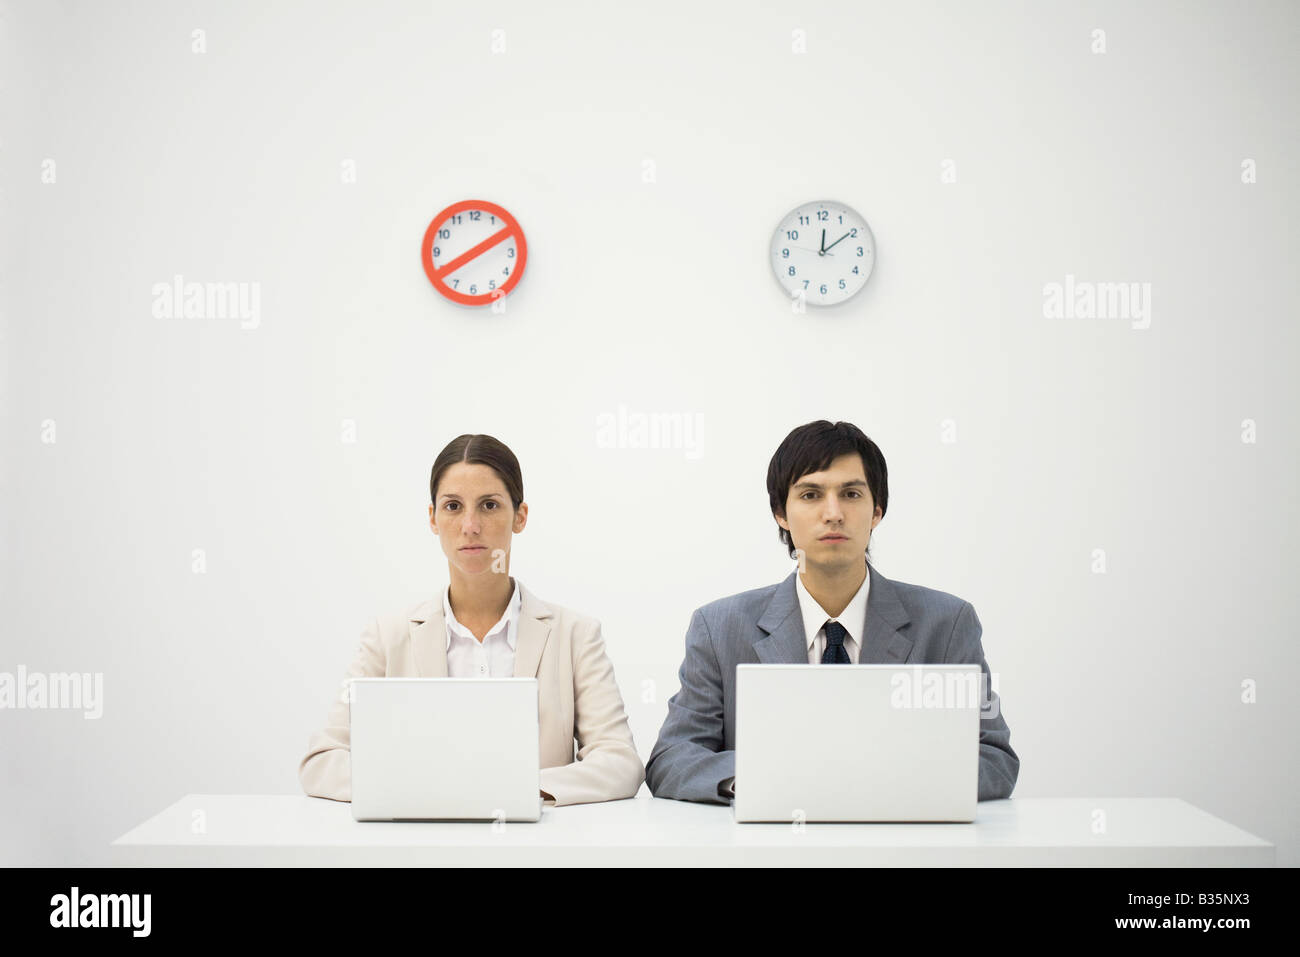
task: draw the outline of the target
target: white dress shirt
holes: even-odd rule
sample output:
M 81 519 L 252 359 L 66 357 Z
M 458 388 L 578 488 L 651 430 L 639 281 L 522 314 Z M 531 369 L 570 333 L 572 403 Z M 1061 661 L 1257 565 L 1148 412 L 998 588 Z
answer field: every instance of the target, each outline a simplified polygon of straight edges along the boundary
M 803 619 L 808 649 L 808 663 L 820 664 L 826 647 L 825 625 L 828 619 L 838 621 L 848 632 L 844 640 L 844 646 L 852 664 L 858 664 L 870 584 L 869 570 L 861 585 L 840 616 L 830 616 L 811 595 L 803 584 L 802 576 L 796 574 L 796 589 Z
M 444 592 L 443 600 L 447 637 L 447 673 L 449 677 L 490 678 L 511 677 L 513 673 L 521 597 L 518 582 L 511 578 L 514 590 L 505 612 L 480 643 L 469 629 L 455 618 L 449 600 L 449 586 Z

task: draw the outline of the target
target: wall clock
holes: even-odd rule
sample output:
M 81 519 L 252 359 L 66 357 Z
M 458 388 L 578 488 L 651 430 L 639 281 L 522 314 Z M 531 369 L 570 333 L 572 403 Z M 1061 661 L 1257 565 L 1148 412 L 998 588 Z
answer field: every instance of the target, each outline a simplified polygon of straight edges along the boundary
M 511 292 L 522 278 L 527 258 L 527 249 L 524 234 L 517 220 L 501 206 L 481 200 L 465 200 L 446 207 L 433 218 L 425 232 L 421 253 L 425 273 L 437 291 L 452 302 L 468 306 L 488 305 Z
M 777 280 L 792 298 L 802 292 L 806 302 L 817 305 L 833 305 L 846 301 L 861 289 L 870 275 L 876 258 L 874 238 L 864 218 L 846 204 L 830 201 L 806 202 L 790 211 L 779 224 L 773 236 L 771 248 L 772 264 Z

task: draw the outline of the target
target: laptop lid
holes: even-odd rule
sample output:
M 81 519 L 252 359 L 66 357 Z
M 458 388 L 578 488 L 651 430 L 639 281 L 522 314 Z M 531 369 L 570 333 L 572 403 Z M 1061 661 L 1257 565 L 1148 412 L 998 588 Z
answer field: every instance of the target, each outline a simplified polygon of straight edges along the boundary
M 979 719 L 983 690 L 982 669 L 977 665 L 814 665 L 740 664 L 737 669 L 735 819 L 742 822 L 795 822 L 974 821 L 978 796 Z
M 538 687 L 537 678 L 360 678 L 351 680 L 351 773 L 353 817 L 357 820 L 465 820 L 536 821 L 540 819 Z

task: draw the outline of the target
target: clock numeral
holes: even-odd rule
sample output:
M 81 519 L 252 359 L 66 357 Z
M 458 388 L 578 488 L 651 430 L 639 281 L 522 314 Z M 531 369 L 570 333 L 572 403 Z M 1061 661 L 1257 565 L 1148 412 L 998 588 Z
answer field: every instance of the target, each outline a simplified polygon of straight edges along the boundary
M 799 218 L 799 225 L 806 225 L 810 223 L 808 217 L 801 215 Z
M 829 217 L 829 212 L 822 210 L 817 212 L 817 216 L 818 220 L 823 222 L 828 221 Z
M 469 291 L 471 295 L 477 294 L 477 288 L 476 284 L 471 284 Z
M 450 217 L 452 223 L 457 225 L 461 224 L 462 218 L 460 214 L 456 214 Z
M 481 211 L 471 211 L 469 215 L 472 221 L 479 221 L 481 218 Z
M 854 266 L 852 270 L 853 274 L 859 274 L 859 270 L 857 266 Z
M 508 258 L 515 258 L 515 248 L 516 247 L 512 246 L 507 248 L 507 254 Z
M 450 231 L 447 229 L 440 229 L 438 232 L 438 238 L 445 239 L 450 237 Z
M 826 285 L 822 284 L 820 287 L 820 293 L 824 295 L 826 293 L 827 289 Z
M 792 276 L 796 275 L 796 270 L 794 266 L 790 266 L 788 270 L 788 275 Z
M 453 285 L 453 288 L 458 289 L 459 282 L 458 278 L 452 278 L 451 281 Z
M 857 255 L 860 257 L 864 255 L 863 251 L 863 247 L 859 246 L 858 248 L 857 246 Z
M 494 279 L 489 281 L 489 290 L 496 290 L 496 282 Z M 841 285 L 844 283 L 841 281 Z
M 856 238 L 857 236 L 857 232 L 856 228 L 852 228 L 850 232 L 851 239 L 852 238 Z
M 439 257 L 440 253 L 440 247 L 434 245 L 433 250 L 433 257 L 435 258 Z
M 809 280 L 803 280 L 803 285 L 805 289 L 807 288 L 809 284 Z
M 842 290 L 846 288 L 846 281 L 843 279 L 839 279 L 839 288 Z
M 787 238 L 792 241 L 798 239 L 799 235 L 797 230 L 791 230 L 787 232 Z
M 508 266 L 503 269 L 503 275 L 509 276 L 509 268 Z
M 782 248 L 782 258 L 789 259 L 789 248 Z

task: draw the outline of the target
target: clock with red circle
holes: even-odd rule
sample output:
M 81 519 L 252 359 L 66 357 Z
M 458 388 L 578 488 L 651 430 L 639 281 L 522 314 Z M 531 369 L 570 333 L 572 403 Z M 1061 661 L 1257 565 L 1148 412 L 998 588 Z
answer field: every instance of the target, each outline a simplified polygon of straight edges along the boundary
M 427 228 L 422 245 L 422 262 L 426 274 L 436 290 L 449 300 L 467 306 L 489 305 L 512 291 L 523 275 L 527 256 L 525 237 L 516 219 L 501 206 L 481 200 L 465 200 L 447 207 L 436 215 Z

